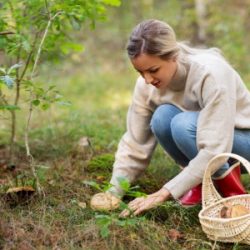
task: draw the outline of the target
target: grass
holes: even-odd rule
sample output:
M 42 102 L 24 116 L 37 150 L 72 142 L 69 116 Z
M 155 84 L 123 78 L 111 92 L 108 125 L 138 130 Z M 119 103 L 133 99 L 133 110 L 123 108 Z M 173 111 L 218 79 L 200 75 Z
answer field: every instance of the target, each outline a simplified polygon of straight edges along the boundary
M 118 218 L 119 211 L 110 213 L 94 212 L 89 208 L 90 197 L 98 191 L 82 182 L 91 180 L 101 185 L 110 180 L 115 151 L 120 138 L 125 130 L 125 118 L 134 83 L 135 74 L 129 70 L 121 72 L 102 72 L 76 70 L 71 74 L 59 74 L 56 82 L 67 99 L 72 102 L 71 106 L 62 108 L 55 106 L 50 110 L 45 112 L 36 112 L 33 118 L 31 133 L 31 149 L 37 165 L 37 173 L 44 190 L 44 196 L 40 197 L 35 193 L 27 203 L 8 203 L 5 193 L 8 187 L 18 185 L 32 184 L 33 180 L 25 156 L 25 151 L 22 140 L 22 132 L 24 124 L 20 124 L 18 136 L 16 167 L 12 169 L 8 168 L 2 160 L 1 165 L 0 189 L 1 193 L 0 211 L 1 215 L 0 228 L 0 249 L 100 249 L 104 250 L 133 249 L 182 249 L 238 249 L 247 249 L 247 246 L 230 244 L 216 243 L 208 240 L 202 231 L 198 218 L 200 207 L 189 209 L 184 209 L 175 202 L 171 201 L 136 218 L 122 219 Z M 151 193 L 157 190 L 168 180 L 178 173 L 178 167 L 158 146 L 148 169 L 138 182 L 141 192 Z M 183 236 L 178 240 L 172 240 L 168 232 L 173 229 L 178 230 Z M 84 137 L 88 138 L 91 146 L 79 147 L 78 140 Z M 6 149 L 3 145 L 0 150 L 1 158 L 6 158 Z M 3 144 L 8 140 L 5 132 L 2 138 Z M 52 74 L 58 75 L 55 68 Z M 25 114 L 19 113 L 20 118 Z

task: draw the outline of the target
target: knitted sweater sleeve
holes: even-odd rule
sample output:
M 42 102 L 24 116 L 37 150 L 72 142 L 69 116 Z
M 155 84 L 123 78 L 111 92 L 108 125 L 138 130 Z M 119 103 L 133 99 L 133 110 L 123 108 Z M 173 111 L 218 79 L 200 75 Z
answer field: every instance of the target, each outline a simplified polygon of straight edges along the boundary
M 124 193 L 123 192 L 120 187 L 119 182 L 119 177 L 127 178 L 130 183 L 134 182 L 138 177 L 145 169 L 149 163 L 154 149 L 156 145 L 156 140 L 151 131 L 150 126 L 150 122 L 153 112 L 146 103 L 147 98 L 145 94 L 145 83 L 142 83 L 140 78 L 139 78 L 136 85 L 131 104 L 128 111 L 127 118 L 127 130 L 120 140 L 117 151 L 115 157 L 115 162 L 113 166 L 113 170 L 112 177 L 110 182 L 113 186 L 110 191 L 120 194 Z
M 201 84 L 200 86 L 197 86 L 197 95 L 200 99 L 199 101 L 202 108 L 199 115 L 197 126 L 197 140 L 198 154 L 194 159 L 190 161 L 188 166 L 175 177 L 163 186 L 172 194 L 172 196 L 177 199 L 186 192 L 195 186 L 202 182 L 202 180 L 208 161 L 217 154 L 225 152 L 231 152 L 233 141 L 234 125 L 234 121 L 236 110 L 236 94 L 235 86 L 230 76 L 222 76 L 220 74 L 216 78 L 211 75 L 207 76 Z M 224 162 L 220 163 L 224 165 Z

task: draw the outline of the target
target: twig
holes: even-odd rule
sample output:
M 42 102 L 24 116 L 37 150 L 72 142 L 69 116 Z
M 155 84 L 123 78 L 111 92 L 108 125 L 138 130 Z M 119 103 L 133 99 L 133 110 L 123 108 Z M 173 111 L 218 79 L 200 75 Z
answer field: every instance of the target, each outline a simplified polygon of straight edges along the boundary
M 15 34 L 15 32 L 9 31 L 2 31 L 1 33 L 0 31 L 0 35 L 6 35 Z
M 41 51 L 46 37 L 52 22 L 56 17 L 62 13 L 63 12 L 59 12 L 57 13 L 50 19 L 49 20 L 47 24 L 46 28 L 41 41 L 39 46 L 37 54 L 35 60 L 31 74 L 31 80 L 33 79 L 34 75 L 38 62 L 40 58 Z
M 16 135 L 16 112 L 15 110 L 11 110 L 11 116 L 12 120 L 11 133 L 10 143 L 9 160 L 10 164 L 13 164 L 14 160 L 14 146 Z M 16 93 L 14 103 L 15 106 L 17 106 L 19 101 L 20 93 L 20 87 L 19 72 L 19 68 L 20 67 L 16 68 Z M 20 44 L 18 48 L 17 58 L 16 63 L 19 63 L 20 61 L 22 47 L 21 44 Z M 19 34 L 19 29 L 18 32 Z M 21 38 L 20 41 L 21 43 Z
M 212 247 L 212 250 L 215 250 L 216 249 L 217 241 L 214 241 L 214 243 Z

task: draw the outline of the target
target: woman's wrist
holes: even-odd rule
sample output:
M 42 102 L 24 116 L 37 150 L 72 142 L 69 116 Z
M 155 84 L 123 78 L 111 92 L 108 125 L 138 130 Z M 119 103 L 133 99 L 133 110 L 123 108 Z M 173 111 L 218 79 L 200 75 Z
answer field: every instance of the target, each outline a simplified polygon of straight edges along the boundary
M 163 199 L 164 201 L 168 199 L 171 195 L 169 191 L 165 188 L 161 188 L 158 192 L 159 192 L 159 194 Z

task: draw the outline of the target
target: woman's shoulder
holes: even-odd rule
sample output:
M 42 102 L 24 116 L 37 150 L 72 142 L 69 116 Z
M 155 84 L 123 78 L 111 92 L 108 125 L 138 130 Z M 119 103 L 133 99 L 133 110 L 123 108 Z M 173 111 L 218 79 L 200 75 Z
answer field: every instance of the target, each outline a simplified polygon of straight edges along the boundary
M 204 52 L 188 56 L 188 60 L 190 64 L 190 69 L 191 69 L 190 73 L 193 72 L 201 71 L 206 74 L 208 73 L 215 76 L 224 75 L 224 77 L 227 75 L 231 75 L 236 73 L 236 72 L 233 68 L 226 60 L 223 56 L 218 53 L 215 53 L 208 50 Z
M 212 48 L 207 50 L 206 51 L 205 49 L 203 53 L 199 53 L 195 55 L 191 56 L 191 61 L 192 61 L 203 66 L 206 69 L 212 72 L 219 72 L 230 73 L 235 74 L 236 72 L 232 65 L 226 59 L 218 50 Z
M 219 64 L 222 66 L 225 65 L 225 66 L 229 64 L 228 63 L 224 57 L 218 53 L 208 50 L 200 53 L 189 55 L 188 57 L 191 62 L 200 64 L 201 65 L 207 66 L 211 66 Z

